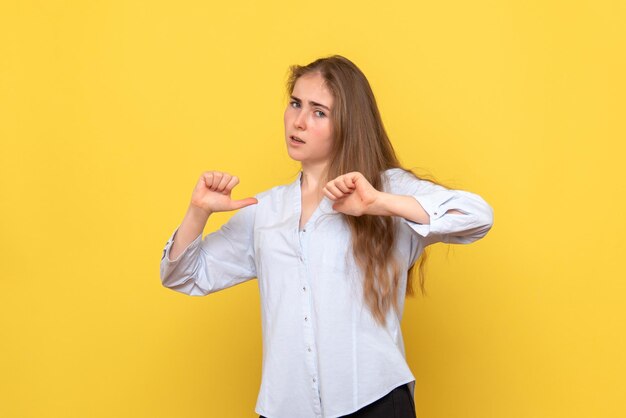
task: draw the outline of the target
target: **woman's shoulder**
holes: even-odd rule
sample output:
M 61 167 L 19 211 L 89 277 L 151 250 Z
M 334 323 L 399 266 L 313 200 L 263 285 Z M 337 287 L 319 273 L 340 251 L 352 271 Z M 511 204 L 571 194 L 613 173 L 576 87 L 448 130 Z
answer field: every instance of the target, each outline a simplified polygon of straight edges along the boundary
M 271 202 L 282 201 L 286 199 L 291 199 L 297 190 L 295 189 L 298 185 L 299 181 L 299 174 L 296 179 L 289 183 L 281 184 L 270 188 L 260 192 L 254 196 L 259 200 L 259 203 L 264 202 L 268 203 Z
M 436 182 L 432 181 L 427 177 L 423 178 L 411 171 L 400 167 L 401 168 L 391 168 L 384 171 L 382 180 L 386 191 L 397 194 L 404 194 L 408 192 L 414 192 L 418 190 L 430 190 L 433 188 L 439 188 Z
M 396 176 L 403 175 L 410 172 L 400 167 L 393 167 L 395 168 L 390 168 L 385 170 L 383 173 L 384 176 L 391 177 Z
M 391 182 L 395 183 L 397 182 L 412 181 L 419 180 L 414 173 L 410 171 L 400 167 L 396 168 L 391 168 L 384 170 L 382 174 L 384 182 Z

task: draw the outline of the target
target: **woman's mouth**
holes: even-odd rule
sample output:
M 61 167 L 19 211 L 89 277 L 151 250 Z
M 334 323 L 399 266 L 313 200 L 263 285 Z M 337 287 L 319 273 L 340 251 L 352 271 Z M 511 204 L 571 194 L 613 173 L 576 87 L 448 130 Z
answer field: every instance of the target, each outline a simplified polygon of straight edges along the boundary
M 292 136 L 289 137 L 291 142 L 293 143 L 300 144 L 305 144 L 305 141 L 304 141 L 297 137 L 292 135 Z

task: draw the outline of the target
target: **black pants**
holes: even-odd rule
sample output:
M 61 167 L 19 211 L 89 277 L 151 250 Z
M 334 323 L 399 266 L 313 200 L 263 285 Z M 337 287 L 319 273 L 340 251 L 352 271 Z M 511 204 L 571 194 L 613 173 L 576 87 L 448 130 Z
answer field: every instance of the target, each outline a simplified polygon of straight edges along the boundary
M 343 416 L 342 418 L 415 418 L 416 416 L 414 401 L 407 383 L 396 388 L 383 397 L 351 414 Z M 261 415 L 260 418 L 266 418 Z

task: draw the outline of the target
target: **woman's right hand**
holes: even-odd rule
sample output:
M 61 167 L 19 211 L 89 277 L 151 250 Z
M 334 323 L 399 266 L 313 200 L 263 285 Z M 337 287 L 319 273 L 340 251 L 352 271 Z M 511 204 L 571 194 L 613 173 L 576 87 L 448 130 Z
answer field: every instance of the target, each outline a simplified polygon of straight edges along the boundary
M 239 182 L 238 178 L 227 173 L 216 171 L 205 171 L 200 177 L 193 192 L 191 200 L 191 205 L 204 211 L 209 215 L 214 212 L 229 211 L 239 209 L 259 202 L 256 198 L 247 198 L 239 200 L 235 200 L 231 199 L 231 191 Z

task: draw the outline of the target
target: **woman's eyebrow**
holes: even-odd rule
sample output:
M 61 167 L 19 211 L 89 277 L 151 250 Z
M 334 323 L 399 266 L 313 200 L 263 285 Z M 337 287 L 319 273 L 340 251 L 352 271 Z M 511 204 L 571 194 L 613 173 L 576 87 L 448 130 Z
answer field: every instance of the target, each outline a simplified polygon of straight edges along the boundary
M 330 108 L 320 103 L 315 102 L 313 101 L 309 101 L 309 103 L 310 105 L 319 106 L 324 108 L 330 111 Z M 292 99 L 300 103 L 302 102 L 301 99 L 298 98 L 292 95 L 291 98 Z

